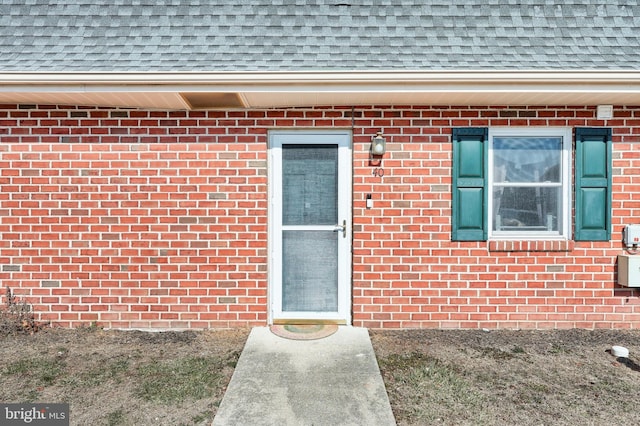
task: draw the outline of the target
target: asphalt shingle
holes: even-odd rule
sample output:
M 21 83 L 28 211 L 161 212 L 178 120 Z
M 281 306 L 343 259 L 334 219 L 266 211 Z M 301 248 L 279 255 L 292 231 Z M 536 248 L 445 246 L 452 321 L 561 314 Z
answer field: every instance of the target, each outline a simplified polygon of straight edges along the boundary
M 623 0 L 570 0 L 562 2 L 539 0 L 455 0 L 426 2 L 415 0 L 304 1 L 298 0 L 190 0 L 113 0 L 109 1 L 69 0 L 55 4 L 41 0 L 5 1 L 0 4 L 0 71 L 293 71 L 384 70 L 636 70 L 640 68 L 640 5 Z

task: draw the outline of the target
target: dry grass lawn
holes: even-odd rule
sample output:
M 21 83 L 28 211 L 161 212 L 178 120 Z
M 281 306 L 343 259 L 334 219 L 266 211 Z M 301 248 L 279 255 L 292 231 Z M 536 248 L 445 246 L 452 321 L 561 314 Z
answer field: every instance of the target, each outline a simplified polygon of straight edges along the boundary
M 549 331 L 461 331 L 414 330 L 410 331 L 371 331 L 372 340 L 397 422 L 404 425 L 639 425 L 640 419 L 640 331 L 584 330 Z M 611 345 L 621 345 L 630 349 L 630 359 L 617 359 L 610 354 Z
M 98 329 L 44 329 L 32 335 L 2 336 L 0 348 L 0 402 L 16 402 L 70 403 L 70 424 L 75 425 L 210 425 L 248 335 L 249 329 L 232 330 L 149 333 L 136 331 L 106 331 Z

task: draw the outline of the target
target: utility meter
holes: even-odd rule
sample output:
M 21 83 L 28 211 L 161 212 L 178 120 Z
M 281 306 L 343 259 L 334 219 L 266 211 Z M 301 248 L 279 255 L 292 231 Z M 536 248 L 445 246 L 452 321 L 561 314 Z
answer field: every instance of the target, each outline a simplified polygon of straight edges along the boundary
M 623 236 L 623 241 L 625 245 L 629 248 L 635 246 L 640 246 L 640 225 L 636 224 L 632 225 L 626 225 L 624 229 Z

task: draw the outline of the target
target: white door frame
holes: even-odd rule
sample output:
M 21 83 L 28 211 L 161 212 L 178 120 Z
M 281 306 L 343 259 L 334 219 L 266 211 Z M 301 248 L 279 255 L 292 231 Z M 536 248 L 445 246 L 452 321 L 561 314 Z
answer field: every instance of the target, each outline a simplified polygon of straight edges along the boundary
M 352 133 L 347 130 L 275 130 L 269 132 L 269 189 L 268 236 L 269 240 L 268 293 L 268 324 L 276 322 L 327 322 L 351 325 L 352 289 L 351 271 L 352 257 L 352 153 L 351 145 Z M 338 239 L 338 310 L 334 312 L 283 312 L 282 307 L 282 144 L 314 145 L 323 144 L 338 145 L 338 225 L 346 224 L 344 238 L 340 228 Z M 323 227 L 332 230 L 337 227 L 332 225 Z

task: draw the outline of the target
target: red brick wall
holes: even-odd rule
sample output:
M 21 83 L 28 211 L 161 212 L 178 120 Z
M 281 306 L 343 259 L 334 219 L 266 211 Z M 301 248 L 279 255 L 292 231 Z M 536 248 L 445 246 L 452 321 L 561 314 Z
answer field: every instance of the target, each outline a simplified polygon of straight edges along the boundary
M 264 325 L 267 320 L 267 138 L 268 129 L 324 127 L 352 129 L 354 137 L 354 172 L 353 311 L 354 325 L 372 327 L 507 328 L 640 328 L 640 292 L 615 286 L 615 258 L 622 250 L 620 239 L 623 224 L 640 222 L 640 135 L 640 108 L 616 107 L 614 120 L 595 120 L 595 107 L 395 107 L 362 107 L 220 112 L 146 111 L 46 106 L 0 105 L 0 282 L 35 305 L 40 318 L 66 327 L 95 322 L 106 327 L 163 328 L 190 328 Z M 451 127 L 504 126 L 607 126 L 613 128 L 614 172 L 613 234 L 611 243 L 451 242 Z M 381 164 L 385 176 L 376 176 L 367 156 L 371 136 L 381 129 L 386 137 L 388 151 Z M 373 194 L 374 208 L 365 210 L 365 195 Z

